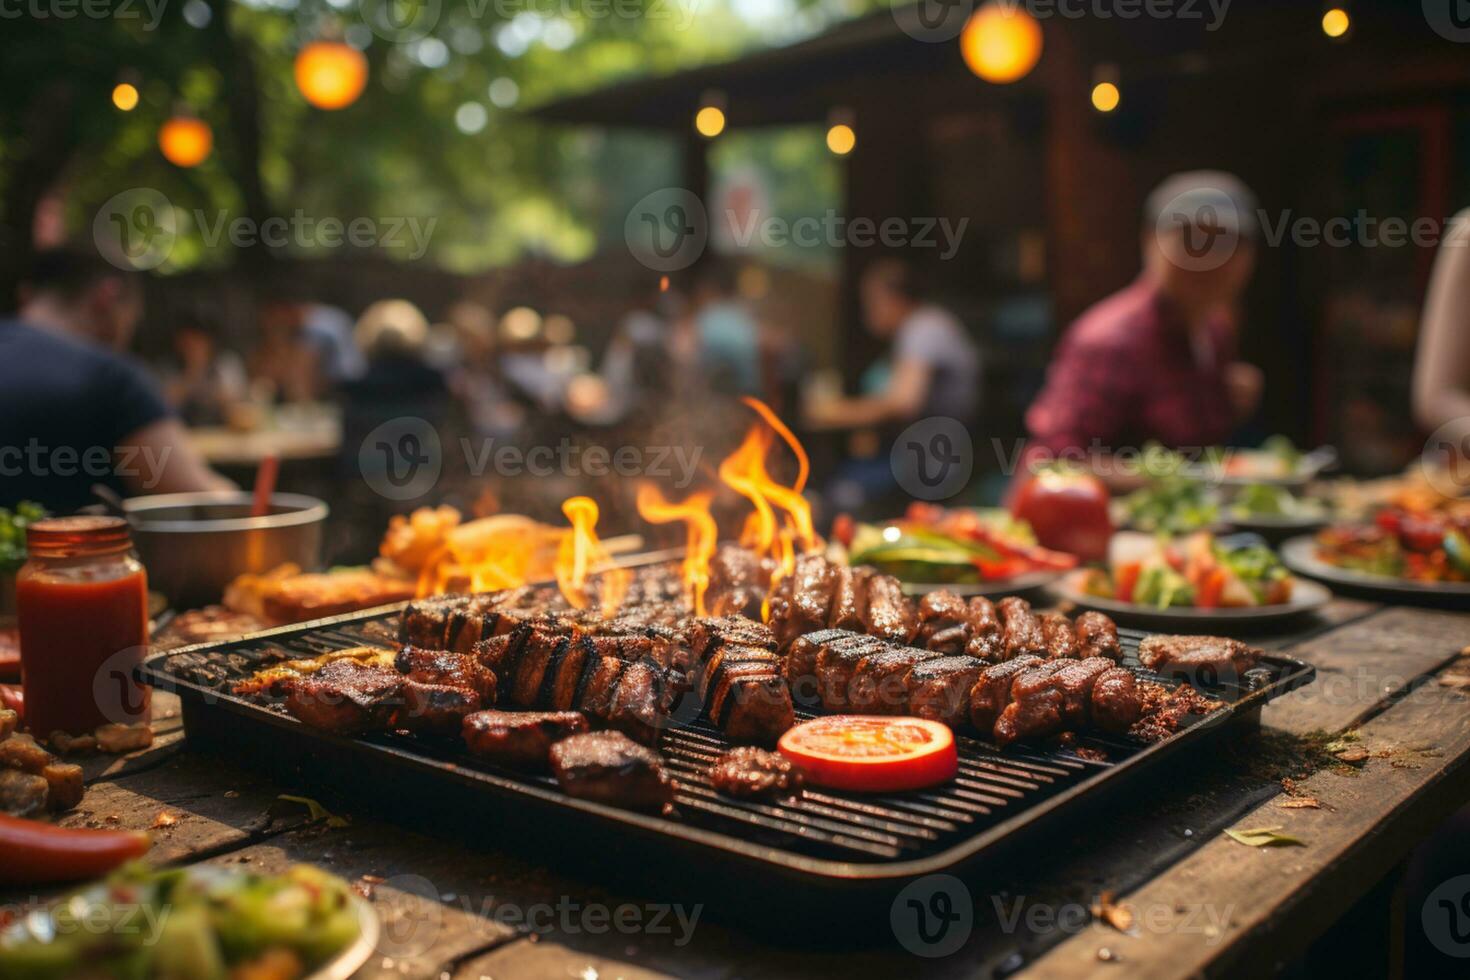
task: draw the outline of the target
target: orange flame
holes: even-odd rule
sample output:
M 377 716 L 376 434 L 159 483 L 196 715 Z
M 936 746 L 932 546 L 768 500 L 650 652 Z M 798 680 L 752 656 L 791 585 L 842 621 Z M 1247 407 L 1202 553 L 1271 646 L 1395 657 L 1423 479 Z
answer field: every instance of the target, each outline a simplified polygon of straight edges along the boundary
M 717 544 L 718 528 L 710 510 L 713 494 L 706 490 L 691 495 L 681 503 L 675 504 L 668 502 L 653 484 L 644 483 L 639 485 L 636 502 L 639 515 L 651 523 L 660 524 L 683 521 L 687 524 L 686 556 L 683 565 L 683 579 L 688 600 L 698 616 L 706 616 L 705 597 L 709 582 L 709 565 Z
M 562 509 L 572 526 L 563 536 L 554 566 L 556 580 L 564 598 L 576 609 L 586 609 L 591 603 L 587 588 L 592 571 L 602 571 L 599 607 L 603 616 L 612 616 L 620 606 L 631 580 L 629 570 L 611 567 L 611 556 L 598 538 L 595 529 L 600 513 L 597 503 L 587 496 L 576 496 L 563 501 Z

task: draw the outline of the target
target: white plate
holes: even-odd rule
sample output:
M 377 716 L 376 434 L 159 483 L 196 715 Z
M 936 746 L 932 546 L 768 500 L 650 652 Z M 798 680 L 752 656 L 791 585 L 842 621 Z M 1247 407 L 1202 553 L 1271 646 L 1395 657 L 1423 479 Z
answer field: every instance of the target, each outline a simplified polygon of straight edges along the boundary
M 1269 605 L 1204 609 L 1193 607 L 1169 607 L 1163 609 L 1089 595 L 1076 585 L 1076 572 L 1056 585 L 1053 590 L 1062 598 L 1082 607 L 1106 613 L 1120 623 L 1154 627 L 1199 629 L 1264 624 L 1289 619 L 1320 608 L 1332 599 L 1332 593 L 1324 586 L 1315 582 L 1299 579 L 1294 580 L 1291 600 L 1285 603 Z
M 1234 530 L 1271 534 L 1279 534 L 1314 531 L 1326 525 L 1328 521 L 1327 515 L 1234 515 L 1227 508 L 1222 514 L 1224 521 Z
M 1333 583 L 1378 594 L 1389 599 L 1405 595 L 1428 596 L 1470 596 L 1470 582 L 1423 582 L 1395 577 L 1378 575 L 1332 565 L 1317 558 L 1315 538 L 1309 534 L 1284 541 L 1279 550 L 1284 563 L 1298 573 Z
M 1056 582 L 1064 573 L 1059 571 L 1039 571 L 999 580 L 963 583 L 921 583 L 901 582 L 905 595 L 920 596 L 936 591 L 948 590 L 962 597 L 1007 595 L 1035 590 Z

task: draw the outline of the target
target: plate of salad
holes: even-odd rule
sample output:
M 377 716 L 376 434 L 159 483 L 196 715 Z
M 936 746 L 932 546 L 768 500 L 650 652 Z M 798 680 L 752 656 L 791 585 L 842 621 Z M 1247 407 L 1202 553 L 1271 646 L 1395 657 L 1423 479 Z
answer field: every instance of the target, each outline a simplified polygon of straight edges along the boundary
M 921 594 L 943 588 L 965 595 L 986 595 L 1035 589 L 1052 582 L 1079 563 L 1073 555 L 1040 547 L 1029 525 L 1001 509 L 947 508 L 915 503 L 903 518 L 878 524 L 857 523 L 851 526 L 847 543 L 850 564 L 868 564 L 899 579 L 909 594 Z
M 1102 611 L 1120 620 L 1146 625 L 1189 624 L 1193 627 L 1276 621 L 1318 608 L 1331 599 L 1331 593 L 1318 583 L 1296 579 L 1268 545 L 1255 535 L 1216 536 L 1206 531 L 1176 538 L 1120 531 L 1113 539 L 1106 568 L 1088 568 L 1069 575 L 1058 585 L 1059 594 L 1078 605 Z
M 1256 532 L 1277 541 L 1280 536 L 1315 530 L 1327 523 L 1331 512 L 1325 502 L 1311 498 L 1299 496 L 1289 487 L 1266 483 L 1254 483 L 1239 487 L 1224 510 L 1224 515 L 1230 525 L 1239 530 Z
M 0 933 L 0 976 L 37 980 L 84 980 L 95 977 L 127 977 L 139 980 L 230 980 L 241 976 L 275 980 L 346 980 L 373 956 L 380 928 L 376 913 L 344 880 L 309 865 L 296 865 L 279 875 L 256 874 L 207 865 L 160 870 L 136 862 L 50 907 L 23 916 Z
M 1423 511 L 1386 508 L 1377 512 L 1372 523 L 1336 526 L 1288 540 L 1282 547 L 1283 559 L 1300 573 L 1343 585 L 1388 595 L 1470 596 L 1470 507 Z
M 1337 462 L 1336 450 L 1326 446 L 1304 453 L 1285 435 L 1273 435 L 1265 440 L 1258 449 L 1214 447 L 1206 452 L 1204 458 L 1191 462 L 1186 471 L 1190 476 L 1228 486 L 1239 486 L 1251 484 L 1272 484 L 1280 486 L 1303 487 Z

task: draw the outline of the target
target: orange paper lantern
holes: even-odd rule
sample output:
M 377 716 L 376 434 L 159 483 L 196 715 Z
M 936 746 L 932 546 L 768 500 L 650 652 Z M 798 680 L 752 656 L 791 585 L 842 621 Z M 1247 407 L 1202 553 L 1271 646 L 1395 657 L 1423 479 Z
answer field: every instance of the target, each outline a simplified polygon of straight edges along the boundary
M 321 109 L 332 110 L 342 109 L 356 101 L 365 87 L 368 75 L 368 62 L 361 52 L 345 43 L 332 41 L 316 41 L 307 45 L 299 52 L 294 65 L 295 80 L 298 88 L 309 103 Z
M 197 166 L 209 157 L 212 151 L 213 139 L 212 131 L 208 124 L 197 118 L 186 116 L 176 116 L 166 121 L 160 128 L 158 137 L 159 147 L 166 159 L 177 166 L 186 168 Z
M 1001 84 L 1014 82 L 1026 76 L 1034 67 L 1041 56 L 1043 44 L 1041 27 L 1033 17 L 1019 6 L 990 3 L 977 10 L 969 19 L 960 35 L 961 54 L 971 71 L 984 80 Z

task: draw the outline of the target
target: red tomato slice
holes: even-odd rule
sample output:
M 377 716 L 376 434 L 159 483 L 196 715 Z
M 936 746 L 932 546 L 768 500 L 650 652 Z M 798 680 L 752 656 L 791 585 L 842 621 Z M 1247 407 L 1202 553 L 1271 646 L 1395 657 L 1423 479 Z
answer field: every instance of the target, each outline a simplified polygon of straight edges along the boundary
M 810 782 L 830 788 L 863 792 L 892 792 L 923 788 L 953 779 L 958 769 L 957 751 L 951 729 L 942 723 L 914 717 L 899 716 L 835 715 L 804 722 L 788 730 L 779 740 L 779 752 L 803 770 Z

